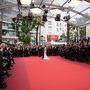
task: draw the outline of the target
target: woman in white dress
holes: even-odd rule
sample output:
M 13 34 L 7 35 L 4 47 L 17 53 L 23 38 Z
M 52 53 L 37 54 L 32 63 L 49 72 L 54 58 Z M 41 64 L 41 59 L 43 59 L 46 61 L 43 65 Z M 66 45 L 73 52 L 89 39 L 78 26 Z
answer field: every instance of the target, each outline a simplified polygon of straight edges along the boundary
M 47 52 L 47 47 L 45 45 L 44 50 L 44 59 L 48 59 Z

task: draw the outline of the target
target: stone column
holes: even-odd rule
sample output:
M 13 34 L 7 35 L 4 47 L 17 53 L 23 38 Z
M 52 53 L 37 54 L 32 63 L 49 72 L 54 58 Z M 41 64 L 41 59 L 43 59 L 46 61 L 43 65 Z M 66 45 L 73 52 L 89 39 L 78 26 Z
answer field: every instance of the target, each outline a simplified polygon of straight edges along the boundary
M 2 21 L 0 21 L 0 43 L 2 40 Z
M 70 30 L 70 26 L 68 22 L 67 25 L 67 43 L 71 42 L 70 41 L 70 36 L 69 32 Z

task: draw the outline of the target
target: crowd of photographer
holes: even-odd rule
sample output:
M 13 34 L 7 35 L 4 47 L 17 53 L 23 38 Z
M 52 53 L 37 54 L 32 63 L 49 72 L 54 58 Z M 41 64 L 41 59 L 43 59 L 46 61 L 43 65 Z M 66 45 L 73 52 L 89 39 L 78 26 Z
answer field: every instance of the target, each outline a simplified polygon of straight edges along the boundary
M 59 48 L 59 55 L 70 60 L 83 62 L 88 63 L 90 63 L 90 45 L 81 45 L 75 44 L 72 44 L 68 45 L 64 45 L 60 47 Z
M 14 57 L 21 57 L 36 56 L 43 57 L 44 55 L 44 48 L 46 47 L 47 56 L 60 56 L 67 59 L 75 61 L 83 62 L 88 63 L 90 63 L 90 44 L 86 42 L 82 43 L 70 43 L 66 45 L 49 45 L 45 46 L 41 45 L 21 45 L 23 46 L 19 45 L 13 45 L 13 46 L 2 43 L 0 45 L 0 88 L 6 88 L 7 86 L 5 82 L 5 76 L 9 77 L 10 75 L 9 70 L 11 70 L 11 68 L 13 65 L 14 63 L 15 65 Z
M 90 44 L 86 42 L 81 43 L 83 42 L 79 43 L 70 43 L 66 45 L 56 45 L 58 46 L 54 45 L 48 45 L 46 46 L 47 50 L 47 56 L 59 56 L 75 61 L 73 60 L 78 61 L 79 61 L 87 63 L 90 63 Z M 44 47 L 46 47 L 41 45 L 39 46 L 36 45 L 34 46 L 23 47 L 15 48 L 15 55 L 18 57 L 33 56 L 43 56 L 44 52 Z
M 1 43 L 0 46 L 0 88 L 6 88 L 7 86 L 6 81 L 5 83 L 5 79 L 6 75 L 8 78 L 11 74 L 10 75 L 9 70 L 11 70 L 11 66 L 12 68 L 13 64 L 15 64 L 13 57 L 13 51 L 11 47 L 6 45 L 5 43 Z

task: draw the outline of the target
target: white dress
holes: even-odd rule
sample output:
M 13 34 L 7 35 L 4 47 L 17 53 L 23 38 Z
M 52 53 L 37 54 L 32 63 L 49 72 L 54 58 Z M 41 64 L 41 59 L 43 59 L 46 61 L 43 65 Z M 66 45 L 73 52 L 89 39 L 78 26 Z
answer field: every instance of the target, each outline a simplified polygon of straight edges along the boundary
M 46 53 L 47 53 L 46 46 L 44 49 L 44 59 L 48 59 L 48 57 Z

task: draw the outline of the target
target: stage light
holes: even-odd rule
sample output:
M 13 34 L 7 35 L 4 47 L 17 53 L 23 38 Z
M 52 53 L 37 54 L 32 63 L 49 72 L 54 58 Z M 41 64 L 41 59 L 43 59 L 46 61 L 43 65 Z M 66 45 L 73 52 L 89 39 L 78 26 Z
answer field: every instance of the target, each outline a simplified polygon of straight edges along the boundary
M 31 22 L 33 15 L 30 11 L 28 14 L 28 20 L 30 20 Z
M 64 21 L 69 21 L 70 17 L 70 15 L 65 16 L 63 17 Z
M 20 5 L 21 5 L 21 1 L 19 0 L 17 0 L 17 4 Z
M 45 22 L 47 21 L 47 15 L 45 13 L 42 17 L 42 21 L 46 21 Z
M 44 4 L 42 7 L 43 9 L 47 7 L 45 6 Z
M 46 8 L 44 11 L 44 14 L 47 14 L 48 12 L 48 10 Z
M 35 7 L 34 3 L 31 3 L 30 6 L 30 8 L 34 8 Z
M 56 21 L 60 21 L 60 19 L 61 15 L 59 14 L 57 14 L 55 18 Z

